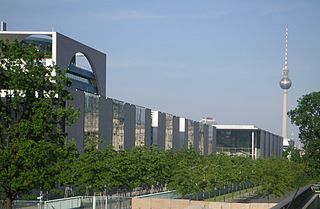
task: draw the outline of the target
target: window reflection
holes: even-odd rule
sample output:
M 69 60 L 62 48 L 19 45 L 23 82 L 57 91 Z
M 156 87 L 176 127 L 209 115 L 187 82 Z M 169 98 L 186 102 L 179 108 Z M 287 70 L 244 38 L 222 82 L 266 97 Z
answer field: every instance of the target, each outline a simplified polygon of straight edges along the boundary
M 193 147 L 194 145 L 194 125 L 193 121 L 189 120 L 188 121 L 188 148 Z
M 200 137 L 199 146 L 199 150 L 201 154 L 204 154 L 204 124 L 200 123 L 199 126 L 199 133 Z
M 172 148 L 173 134 L 173 115 L 167 114 L 166 115 L 166 122 L 165 139 L 165 149 L 168 150 Z
M 144 146 L 145 144 L 145 109 L 144 107 L 136 106 L 136 118 L 135 135 L 135 146 Z
M 99 130 L 99 96 L 94 94 L 92 94 L 85 92 L 85 121 L 84 128 L 85 136 L 93 135 L 94 136 L 98 136 Z
M 116 100 L 113 100 L 113 131 L 112 144 L 115 150 L 122 150 L 124 147 L 124 103 L 120 101 Z
M 252 154 L 251 141 L 252 131 L 244 130 L 231 130 L 233 131 L 227 130 L 218 130 L 217 133 L 217 152 L 223 152 L 232 155 L 245 155 L 249 156 Z

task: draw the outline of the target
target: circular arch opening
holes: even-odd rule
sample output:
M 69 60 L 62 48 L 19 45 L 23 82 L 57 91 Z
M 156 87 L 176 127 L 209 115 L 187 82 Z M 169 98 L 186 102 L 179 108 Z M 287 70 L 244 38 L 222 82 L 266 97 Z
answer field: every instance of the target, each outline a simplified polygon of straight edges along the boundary
M 67 77 L 72 81 L 72 87 L 82 90 L 89 93 L 98 94 L 98 92 L 97 81 L 91 64 L 90 61 L 85 54 L 81 52 L 76 52 L 71 59 L 68 69 L 67 73 Z
M 81 52 L 77 52 L 73 57 L 70 64 L 72 64 L 76 66 L 77 67 L 82 69 L 93 73 L 93 70 L 91 65 L 88 59 L 85 54 Z

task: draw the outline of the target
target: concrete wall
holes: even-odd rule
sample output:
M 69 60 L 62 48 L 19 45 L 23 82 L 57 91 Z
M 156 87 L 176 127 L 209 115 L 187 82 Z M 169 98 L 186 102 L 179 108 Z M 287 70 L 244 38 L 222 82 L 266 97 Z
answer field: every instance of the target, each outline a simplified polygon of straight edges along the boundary
M 217 131 L 215 127 L 213 127 L 213 134 L 212 149 L 212 153 L 215 154 L 216 154 L 217 151 L 216 146 L 217 148 L 216 142 L 217 144 Z
M 113 115 L 113 110 L 112 106 L 113 104 L 112 99 L 108 98 L 108 99 L 101 97 L 99 99 L 99 126 L 100 136 L 102 140 L 102 142 L 100 148 L 103 149 L 107 148 L 108 146 L 112 145 L 112 139 L 113 123 L 113 119 L 112 121 Z
M 145 145 L 148 149 L 149 148 L 152 146 L 151 136 L 152 138 L 151 134 L 152 132 L 151 121 L 151 109 L 146 108 L 145 111 Z
M 173 116 L 173 134 L 172 149 L 175 151 L 179 149 L 180 149 L 179 131 L 179 119 L 180 121 L 179 117 L 175 116 Z
M 132 201 L 132 209 L 205 209 L 260 209 L 268 209 L 276 205 L 276 203 L 231 203 L 213 202 L 197 201 L 193 201 L 181 199 L 162 199 L 142 198 L 133 198 Z
M 208 125 L 204 125 L 204 155 L 208 155 L 208 132 L 209 126 Z
M 80 152 L 80 153 L 84 152 L 85 143 L 84 140 L 84 127 L 85 101 L 85 95 L 83 91 L 78 91 L 71 89 L 70 92 L 74 99 L 73 98 L 73 103 L 75 107 L 79 109 L 80 113 L 80 115 L 76 122 L 71 125 L 71 126 L 66 128 L 68 136 L 69 139 L 73 139 L 76 140 L 76 144 L 77 148 Z
M 135 134 L 136 116 L 136 108 L 135 106 L 128 103 L 125 103 L 124 108 L 124 149 L 130 149 L 134 147 L 135 145 Z
M 264 130 L 260 130 L 259 132 L 260 136 L 260 154 L 262 158 L 265 158 L 265 132 Z

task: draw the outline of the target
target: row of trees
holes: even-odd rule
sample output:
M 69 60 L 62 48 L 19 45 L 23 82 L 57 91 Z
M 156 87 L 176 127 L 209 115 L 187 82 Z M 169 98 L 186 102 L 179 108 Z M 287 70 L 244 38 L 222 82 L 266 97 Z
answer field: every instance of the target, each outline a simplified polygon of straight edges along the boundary
M 68 183 L 74 185 L 82 191 L 90 189 L 92 192 L 108 194 L 115 192 L 128 192 L 138 188 L 147 191 L 151 189 L 160 189 L 166 186 L 171 190 L 175 190 L 182 195 L 193 194 L 204 192 L 210 192 L 216 188 L 220 188 L 234 184 L 239 184 L 250 183 L 259 186 L 261 194 L 266 195 L 272 194 L 279 196 L 297 187 L 304 175 L 304 168 L 303 164 L 290 161 L 284 158 L 251 160 L 250 158 L 238 156 L 214 155 L 204 156 L 196 152 L 192 149 L 186 149 L 175 152 L 159 150 L 156 148 L 148 149 L 144 147 L 138 147 L 131 150 L 126 150 L 118 152 L 111 149 L 102 150 L 92 149 L 88 150 L 85 154 L 79 156 L 71 165 L 69 172 L 71 171 L 73 175 L 69 175 Z
M 0 41 L 0 88 L 1 92 L 0 107 L 0 198 L 7 209 L 12 208 L 12 201 L 22 195 L 30 192 L 34 189 L 49 190 L 66 186 L 74 186 L 80 191 L 86 191 L 110 193 L 117 191 L 124 192 L 139 188 L 150 190 L 151 188 L 160 189 L 165 186 L 176 190 L 182 194 L 187 194 L 207 191 L 233 183 L 250 182 L 261 186 L 263 193 L 281 195 L 287 190 L 293 188 L 299 177 L 303 172 L 303 166 L 299 163 L 291 162 L 286 159 L 253 160 L 241 157 L 230 157 L 222 155 L 212 156 L 202 156 L 191 150 L 185 150 L 174 153 L 167 151 L 161 151 L 155 148 L 148 150 L 144 148 L 137 148 L 132 150 L 116 152 L 112 149 L 102 150 L 95 149 L 95 140 L 90 140 L 84 154 L 80 155 L 73 144 L 67 142 L 65 127 L 77 118 L 78 112 L 71 106 L 64 106 L 71 98 L 65 87 L 70 84 L 64 71 L 54 66 L 48 67 L 43 66 L 41 59 L 45 56 L 37 48 L 17 42 L 6 42 Z M 308 164 L 307 170 L 315 175 L 319 173 L 319 115 L 319 93 L 307 97 L 307 102 L 301 101 L 302 107 L 289 113 L 295 123 L 301 127 L 301 137 L 306 145 L 306 157 L 316 162 Z

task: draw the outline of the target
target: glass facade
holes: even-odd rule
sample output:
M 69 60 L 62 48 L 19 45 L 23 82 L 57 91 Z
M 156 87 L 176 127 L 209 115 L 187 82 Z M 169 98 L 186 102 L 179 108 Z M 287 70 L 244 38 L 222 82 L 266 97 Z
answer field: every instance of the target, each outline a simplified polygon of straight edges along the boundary
M 188 148 L 193 147 L 194 143 L 194 122 L 190 120 L 188 120 Z
M 94 136 L 98 136 L 99 130 L 99 96 L 94 94 L 92 94 L 85 92 L 85 105 L 84 124 L 84 128 L 85 136 L 94 135 Z
M 172 148 L 173 136 L 173 115 L 167 114 L 166 115 L 165 138 L 165 150 L 168 150 Z
M 124 149 L 124 131 L 124 103 L 120 101 L 116 100 L 113 100 L 113 121 L 112 146 L 113 146 L 115 150 L 120 150 Z
M 136 117 L 135 134 L 135 146 L 144 146 L 145 144 L 145 109 L 144 107 L 136 106 Z
M 217 152 L 223 152 L 232 155 L 245 155 L 250 156 L 252 152 L 252 143 L 251 145 L 252 139 L 252 131 L 248 130 L 217 130 Z
M 73 74 L 72 74 L 68 72 L 67 71 L 66 76 L 70 79 L 71 79 L 81 82 L 88 84 L 90 84 L 89 79 L 83 77 Z
M 199 136 L 200 134 L 199 141 L 200 139 L 199 144 L 199 150 L 201 154 L 205 154 L 204 153 L 205 144 L 204 146 L 205 141 L 204 124 L 200 123 L 199 126 Z

